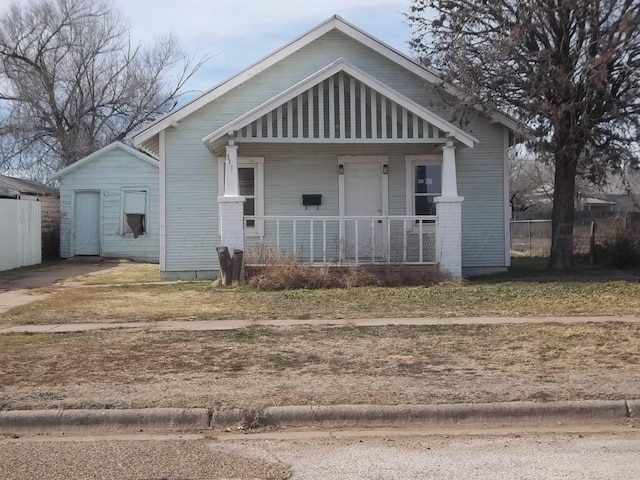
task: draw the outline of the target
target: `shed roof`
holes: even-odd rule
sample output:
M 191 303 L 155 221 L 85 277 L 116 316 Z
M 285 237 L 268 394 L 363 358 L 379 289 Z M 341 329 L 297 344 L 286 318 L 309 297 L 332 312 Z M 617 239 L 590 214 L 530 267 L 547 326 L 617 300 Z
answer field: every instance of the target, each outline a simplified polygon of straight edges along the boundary
M 106 153 L 115 149 L 120 149 L 130 154 L 136 158 L 138 158 L 156 167 L 160 167 L 158 161 L 153 157 L 143 152 L 129 146 L 121 142 L 116 141 L 70 165 L 60 170 L 50 177 L 50 181 L 56 180 L 70 172 L 100 157 Z
M 21 195 L 48 196 L 58 196 L 59 194 L 58 190 L 47 186 L 39 182 L 32 180 L 0 175 L 0 197 L 4 197 L 15 198 Z

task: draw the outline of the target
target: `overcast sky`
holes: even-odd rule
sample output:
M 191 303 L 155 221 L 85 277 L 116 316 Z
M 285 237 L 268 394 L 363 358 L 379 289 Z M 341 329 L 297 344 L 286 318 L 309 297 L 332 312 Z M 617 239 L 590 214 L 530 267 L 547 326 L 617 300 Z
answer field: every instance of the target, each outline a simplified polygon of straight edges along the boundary
M 402 52 L 409 54 L 407 44 L 410 33 L 404 16 L 412 0 L 196 0 L 111 0 L 128 20 L 132 37 L 135 43 L 151 44 L 156 36 L 173 32 L 181 41 L 186 51 L 199 58 L 206 54 L 213 56 L 187 86 L 189 90 L 199 92 L 209 89 L 336 14 Z M 14 0 L 0 0 L 0 12 L 4 12 Z M 25 3 L 30 0 L 16 0 Z
M 200 56 L 204 54 L 215 55 L 190 83 L 189 88 L 195 90 L 206 90 L 267 55 L 276 49 L 336 14 L 399 50 L 408 53 L 407 41 L 410 33 L 404 17 L 411 0 L 225 0 L 114 0 L 129 21 L 133 39 L 144 43 L 152 42 L 154 35 L 171 32 L 180 38 L 188 52 Z

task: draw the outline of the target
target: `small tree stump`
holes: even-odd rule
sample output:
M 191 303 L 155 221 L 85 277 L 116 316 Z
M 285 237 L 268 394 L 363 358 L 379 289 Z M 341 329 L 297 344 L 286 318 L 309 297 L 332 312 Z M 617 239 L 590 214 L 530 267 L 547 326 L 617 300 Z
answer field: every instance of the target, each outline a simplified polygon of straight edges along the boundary
M 242 269 L 243 257 L 243 250 L 233 250 L 233 257 L 231 257 L 228 247 L 221 247 L 216 247 L 220 266 L 219 283 L 226 286 L 230 285 L 235 281 L 239 281 Z
M 233 253 L 232 264 L 232 281 L 239 281 L 241 276 L 243 260 L 243 250 L 234 249 Z

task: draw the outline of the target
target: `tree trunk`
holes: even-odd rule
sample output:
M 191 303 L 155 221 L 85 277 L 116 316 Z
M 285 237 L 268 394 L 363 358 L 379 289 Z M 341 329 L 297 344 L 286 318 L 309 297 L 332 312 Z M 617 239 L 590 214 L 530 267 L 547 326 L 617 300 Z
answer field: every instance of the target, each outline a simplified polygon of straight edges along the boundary
M 563 271 L 570 270 L 573 266 L 573 232 L 575 213 L 574 193 L 577 168 L 577 148 L 566 148 L 567 142 L 561 142 L 565 145 L 556 146 L 555 163 L 555 173 L 552 218 L 552 239 L 549 266 L 551 270 Z

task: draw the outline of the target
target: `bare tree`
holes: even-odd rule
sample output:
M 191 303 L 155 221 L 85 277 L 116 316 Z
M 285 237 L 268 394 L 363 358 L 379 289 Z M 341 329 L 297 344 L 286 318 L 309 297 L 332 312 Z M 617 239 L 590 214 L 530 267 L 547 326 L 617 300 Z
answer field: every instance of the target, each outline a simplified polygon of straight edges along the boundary
M 620 169 L 638 161 L 637 143 L 640 128 L 640 1 L 631 0 L 414 0 L 408 15 L 414 29 L 412 46 L 425 62 L 442 72 L 445 80 L 463 90 L 466 106 L 503 109 L 536 131 L 541 140 L 538 146 L 551 156 L 555 169 L 550 268 L 560 270 L 572 268 L 575 181 L 580 174 L 599 180 L 609 168 Z
M 14 3 L 0 18 L 0 170 L 26 170 L 34 177 L 44 177 L 52 171 L 70 164 L 114 140 L 120 140 L 144 123 L 154 119 L 170 110 L 176 105 L 185 83 L 206 60 L 195 61 L 183 52 L 176 38 L 170 35 L 158 38 L 150 49 L 131 44 L 128 27 L 109 0 L 32 0 L 28 3 Z
M 536 160 L 536 155 L 523 149 L 512 148 L 509 153 L 509 199 L 512 212 L 524 212 L 534 207 L 539 203 L 540 197 L 545 197 L 550 186 L 548 175 L 548 165 L 544 165 Z

